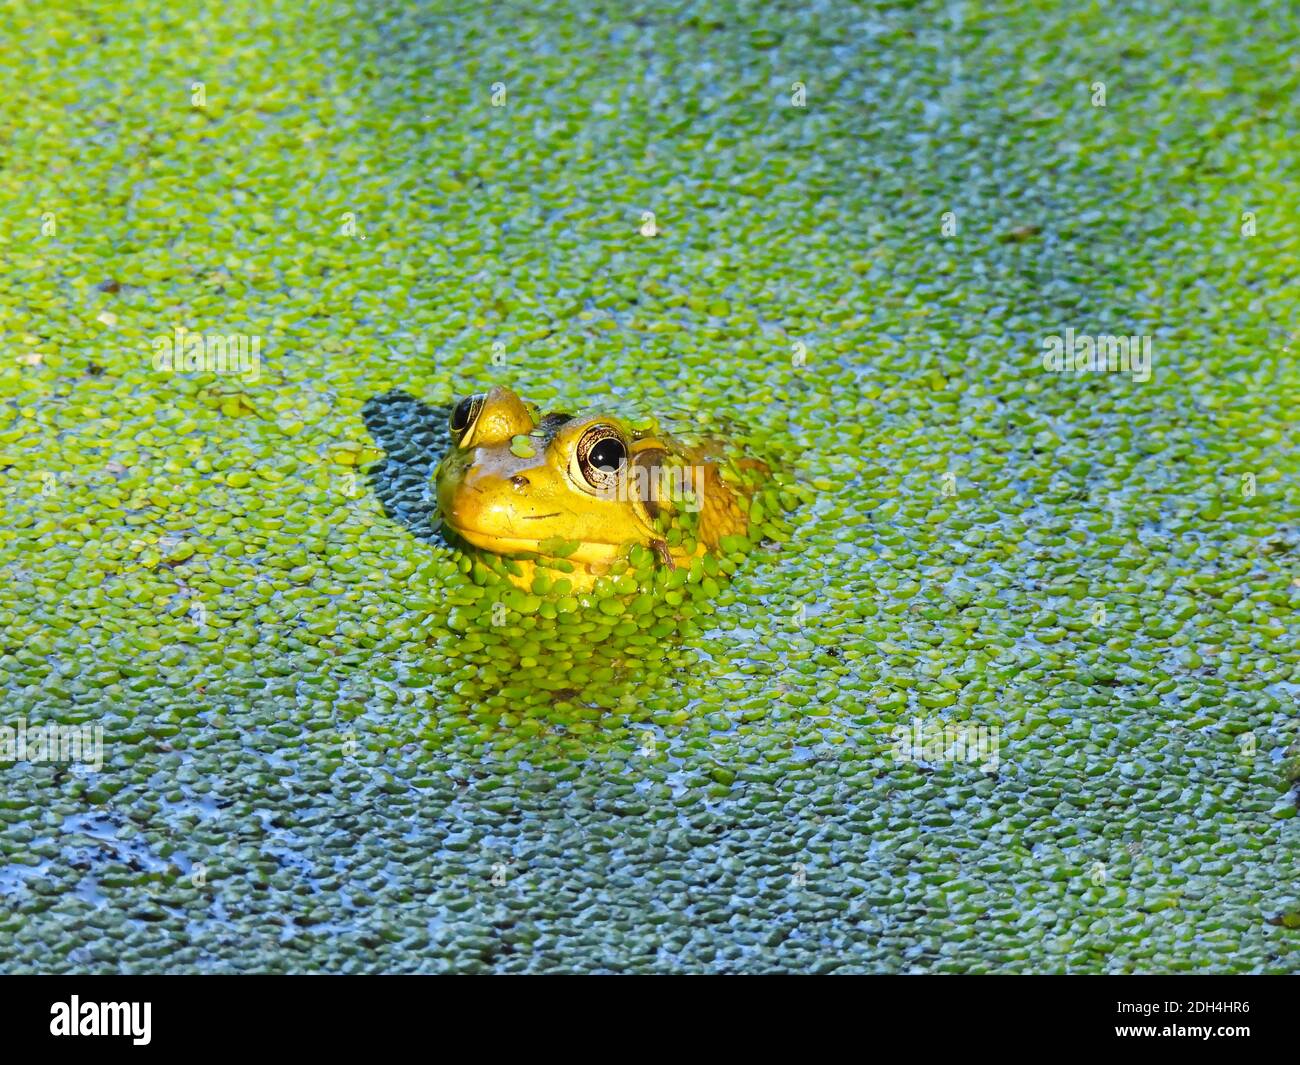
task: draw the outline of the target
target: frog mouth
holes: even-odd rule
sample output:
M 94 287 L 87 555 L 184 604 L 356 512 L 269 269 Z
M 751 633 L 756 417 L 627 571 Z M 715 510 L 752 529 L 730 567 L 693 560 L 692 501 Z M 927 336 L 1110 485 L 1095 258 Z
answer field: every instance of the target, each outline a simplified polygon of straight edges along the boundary
M 540 543 L 539 539 L 503 535 L 493 532 L 480 531 L 464 526 L 460 526 L 447 523 L 459 536 L 474 546 L 499 554 L 508 554 L 536 552 Z
M 545 514 L 516 514 L 503 521 L 489 513 L 483 515 L 477 506 L 458 506 L 463 487 L 458 491 L 448 491 L 446 486 L 440 483 L 438 512 L 444 527 L 472 546 L 497 554 L 505 555 L 539 553 L 540 542 L 547 537 L 522 535 L 518 525 L 562 516 L 558 511 Z M 490 519 L 472 523 L 464 519 L 478 516 Z M 475 492 L 482 496 L 482 490 L 476 488 Z
M 473 546 L 500 555 L 544 555 L 540 548 L 543 541 L 554 537 L 533 538 L 488 531 L 454 523 L 444 518 L 444 523 L 461 538 Z M 576 550 L 564 556 L 571 561 L 586 563 L 608 561 L 617 551 L 616 545 L 582 540 Z M 557 514 L 532 516 L 528 518 L 538 519 L 557 516 Z

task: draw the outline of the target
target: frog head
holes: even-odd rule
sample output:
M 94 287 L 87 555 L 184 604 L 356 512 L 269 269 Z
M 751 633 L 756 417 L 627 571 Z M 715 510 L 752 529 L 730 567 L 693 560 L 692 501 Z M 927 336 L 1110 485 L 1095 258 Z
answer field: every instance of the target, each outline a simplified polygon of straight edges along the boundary
M 486 393 L 465 397 L 453 408 L 449 428 L 453 447 L 436 470 L 437 504 L 445 524 L 466 542 L 492 553 L 509 556 L 546 556 L 550 545 L 563 542 L 567 559 L 588 574 L 601 573 L 632 543 L 659 547 L 655 501 L 645 498 L 646 471 L 660 466 L 672 445 L 660 436 L 633 431 L 615 414 L 599 410 L 578 415 L 555 413 L 543 415 L 508 388 L 498 386 Z

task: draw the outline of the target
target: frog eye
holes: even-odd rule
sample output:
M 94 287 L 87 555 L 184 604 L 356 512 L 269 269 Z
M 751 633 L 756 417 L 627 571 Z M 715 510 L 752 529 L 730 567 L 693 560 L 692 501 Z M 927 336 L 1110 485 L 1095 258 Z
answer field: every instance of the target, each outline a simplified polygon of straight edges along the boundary
M 485 394 L 474 394 L 460 400 L 452 412 L 450 419 L 450 429 L 453 439 L 457 440 L 471 427 L 481 411 L 485 398 Z
M 596 425 L 587 430 L 580 439 L 576 451 L 577 464 L 584 480 L 593 488 L 606 491 L 615 485 L 619 472 L 627 462 L 627 447 L 618 430 L 610 425 Z

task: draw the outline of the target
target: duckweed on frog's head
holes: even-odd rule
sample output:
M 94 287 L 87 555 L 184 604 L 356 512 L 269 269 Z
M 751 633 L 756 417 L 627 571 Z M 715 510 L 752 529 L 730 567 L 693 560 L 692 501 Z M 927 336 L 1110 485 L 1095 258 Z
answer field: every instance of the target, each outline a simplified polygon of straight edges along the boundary
M 782 493 L 770 462 L 719 439 L 666 431 L 659 419 L 622 415 L 607 407 L 579 414 L 541 412 L 501 386 L 458 402 L 449 421 L 453 446 L 436 472 L 438 506 L 445 525 L 465 544 L 508 559 L 504 572 L 519 587 L 534 588 L 540 570 L 557 570 L 573 589 L 590 589 L 601 576 L 626 567 L 649 572 L 655 564 L 671 569 L 689 565 L 698 558 L 738 555 L 766 531 L 762 521 L 796 499 L 793 492 Z

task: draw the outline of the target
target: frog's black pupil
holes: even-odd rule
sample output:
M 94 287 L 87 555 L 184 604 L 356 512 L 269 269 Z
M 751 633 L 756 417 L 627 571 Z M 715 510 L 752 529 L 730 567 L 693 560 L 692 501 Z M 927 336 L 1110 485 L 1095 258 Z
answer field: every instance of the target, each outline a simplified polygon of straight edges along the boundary
M 622 442 L 614 438 L 607 438 L 598 442 L 591 450 L 588 457 L 592 467 L 608 471 L 615 471 L 622 465 L 626 458 L 626 450 Z
M 454 432 L 461 432 L 467 427 L 474 402 L 474 397 L 470 396 L 461 400 L 454 409 L 451 420 L 451 427 Z

